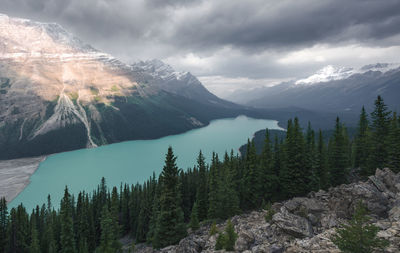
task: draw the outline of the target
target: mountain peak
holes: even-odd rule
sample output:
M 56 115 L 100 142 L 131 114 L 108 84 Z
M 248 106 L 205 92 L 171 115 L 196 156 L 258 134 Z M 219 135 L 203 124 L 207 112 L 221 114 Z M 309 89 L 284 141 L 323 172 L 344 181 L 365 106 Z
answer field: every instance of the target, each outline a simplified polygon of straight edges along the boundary
M 349 77 L 354 74 L 359 74 L 364 73 L 370 71 L 378 71 L 382 73 L 395 69 L 400 67 L 400 63 L 377 63 L 375 64 L 369 64 L 362 67 L 358 69 L 347 67 L 341 67 L 330 65 L 328 65 L 319 70 L 314 74 L 306 78 L 297 80 L 295 83 L 297 85 L 309 85 L 317 83 L 322 83 L 337 80 L 341 80 Z
M 133 67 L 141 69 L 153 75 L 154 76 L 159 76 L 163 77 L 168 76 L 175 72 L 175 70 L 169 65 L 158 59 L 153 59 L 151 60 L 141 61 L 132 65 Z
M 10 17 L 10 16 L 4 14 L 0 14 L 0 46 L 1 44 L 3 53 L 9 53 L 13 51 L 20 53 L 24 52 L 27 53 L 37 52 L 46 53 L 54 53 L 55 50 L 59 53 L 69 53 L 77 51 L 87 53 L 97 53 L 99 52 L 89 45 L 83 42 L 78 38 L 69 32 L 60 25 L 56 23 L 46 23 L 34 21 L 27 19 Z M 57 45 L 56 50 L 53 48 Z
M 348 77 L 354 73 L 352 68 L 341 67 L 337 67 L 332 65 L 328 65 L 319 70 L 314 74 L 304 79 L 301 79 L 295 82 L 295 84 L 302 84 L 309 85 L 315 83 L 326 82 L 330 81 L 343 79 Z
M 165 79 L 163 80 L 175 79 L 179 80 L 186 77 L 192 75 L 188 72 L 179 72 L 174 69 L 168 64 L 158 59 L 153 59 L 151 60 L 142 61 L 132 64 L 131 66 L 136 69 L 138 69 L 147 73 L 156 78 Z

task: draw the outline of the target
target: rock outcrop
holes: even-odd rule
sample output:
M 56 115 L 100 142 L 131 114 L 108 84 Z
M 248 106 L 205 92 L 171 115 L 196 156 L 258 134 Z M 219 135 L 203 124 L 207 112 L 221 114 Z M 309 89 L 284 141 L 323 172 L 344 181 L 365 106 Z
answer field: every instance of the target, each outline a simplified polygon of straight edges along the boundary
M 361 200 L 368 208 L 373 223 L 381 229 L 377 235 L 390 241 L 390 245 L 383 252 L 400 252 L 400 173 L 396 175 L 390 170 L 386 168 L 382 170 L 377 170 L 375 175 L 370 177 L 366 182 L 360 182 L 343 185 L 324 191 L 312 192 L 306 197 L 300 197 L 279 203 L 275 203 L 271 208 L 276 212 L 268 223 L 265 218 L 267 211 L 256 211 L 246 214 L 235 216 L 231 220 L 238 235 L 235 247 L 236 252 L 254 253 L 309 252 L 341 252 L 330 239 L 335 232 L 335 227 L 349 220 L 357 203 Z M 179 245 L 171 246 L 157 251 L 145 245 L 140 245 L 135 252 L 158 253 L 173 253 L 188 252 L 192 253 L 205 252 L 215 252 L 216 235 L 209 236 L 210 225 L 201 228 L 180 241 Z M 221 232 L 227 222 L 216 225 Z

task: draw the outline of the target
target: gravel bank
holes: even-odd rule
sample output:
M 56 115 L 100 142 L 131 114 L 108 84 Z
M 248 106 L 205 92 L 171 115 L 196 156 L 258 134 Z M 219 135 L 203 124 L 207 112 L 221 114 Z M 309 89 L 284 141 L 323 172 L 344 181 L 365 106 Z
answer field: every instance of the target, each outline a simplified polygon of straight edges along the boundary
M 42 157 L 25 158 L 10 160 L 0 160 L 0 197 L 5 197 L 7 202 L 9 202 L 15 198 L 29 183 L 30 176 L 35 172 L 41 162 L 45 160 L 46 156 L 40 156 Z

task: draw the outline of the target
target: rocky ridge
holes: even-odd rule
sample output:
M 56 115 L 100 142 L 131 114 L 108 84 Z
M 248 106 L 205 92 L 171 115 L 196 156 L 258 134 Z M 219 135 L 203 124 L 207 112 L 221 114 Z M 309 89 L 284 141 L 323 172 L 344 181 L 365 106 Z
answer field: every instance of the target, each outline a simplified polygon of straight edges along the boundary
M 135 63 L 130 66 L 132 71 L 138 76 L 149 76 L 152 78 L 145 78 L 153 80 L 152 81 L 151 85 L 159 89 L 191 99 L 203 102 L 207 102 L 225 107 L 231 107 L 236 105 L 219 98 L 207 90 L 197 78 L 189 72 L 180 72 L 176 71 L 169 65 L 158 59 L 154 59 L 152 60 L 142 61 Z
M 388 239 L 391 245 L 382 252 L 399 252 L 400 246 L 400 173 L 396 174 L 386 168 L 382 170 L 377 169 L 374 176 L 370 176 L 367 181 L 343 185 L 324 191 L 312 192 L 306 197 L 299 197 L 279 203 L 275 203 L 271 208 L 276 212 L 268 223 L 265 218 L 267 211 L 256 211 L 246 214 L 235 216 L 231 220 L 238 235 L 235 247 L 236 252 L 254 253 L 303 252 L 341 252 L 330 239 L 335 232 L 335 228 L 349 220 L 357 203 L 361 200 L 367 206 L 373 223 L 381 229 L 377 236 Z M 159 250 L 155 250 L 148 246 L 138 245 L 135 252 L 148 253 L 176 253 L 223 252 L 214 250 L 216 239 L 215 235 L 209 236 L 210 225 L 200 227 L 198 231 L 190 233 L 188 237 L 182 239 L 178 245 L 169 247 Z M 216 225 L 221 232 L 225 228 L 226 222 Z

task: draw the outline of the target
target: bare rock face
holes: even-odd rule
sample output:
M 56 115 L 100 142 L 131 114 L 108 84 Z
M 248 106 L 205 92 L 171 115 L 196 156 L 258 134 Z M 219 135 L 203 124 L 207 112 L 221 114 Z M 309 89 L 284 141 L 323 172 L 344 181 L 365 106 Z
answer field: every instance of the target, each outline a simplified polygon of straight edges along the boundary
M 335 233 L 334 229 L 330 229 L 309 239 L 297 239 L 290 243 L 291 244 L 287 247 L 285 252 L 291 253 L 300 252 L 314 252 L 335 253 L 339 253 L 341 252 L 333 243 L 330 239 L 331 236 Z
M 306 197 L 300 197 L 272 205 L 276 212 L 270 222 L 265 221 L 266 210 L 236 216 L 231 219 L 238 237 L 235 246 L 235 252 L 256 253 L 279 253 L 286 252 L 291 253 L 304 252 L 339 253 L 340 251 L 333 243 L 330 238 L 334 235 L 336 227 L 349 219 L 356 204 L 361 200 L 367 207 L 371 215 L 374 224 L 380 228 L 378 237 L 388 239 L 391 245 L 383 251 L 389 253 L 399 252 L 400 246 L 400 173 L 396 175 L 388 169 L 377 170 L 375 175 L 367 181 L 338 186 L 327 191 L 312 192 Z M 165 248 L 158 251 L 149 251 L 150 246 L 136 252 L 169 252 L 173 253 L 184 252 L 198 253 L 203 252 L 226 252 L 222 251 L 215 251 L 216 236 L 208 236 L 210 226 L 204 226 L 181 241 L 178 245 Z M 226 222 L 216 225 L 221 232 L 226 225 Z
M 0 14 L 0 160 L 43 155 L 135 139 L 151 139 L 182 132 L 205 125 L 211 120 L 239 114 L 236 110 L 244 107 L 223 100 L 210 93 L 196 77 L 187 72 L 183 73 L 176 72 L 173 68 L 158 60 L 139 63 L 131 66 L 120 61 L 108 54 L 101 52 L 86 44 L 57 24 L 42 23 L 26 19 L 15 18 Z M 214 114 L 204 114 L 211 109 Z
M 276 224 L 277 226 L 288 234 L 293 236 L 297 238 L 311 237 L 313 235 L 313 231 L 311 223 L 306 217 L 302 217 L 289 212 L 285 207 L 282 207 L 279 213 L 275 214 L 272 219 L 272 222 Z

